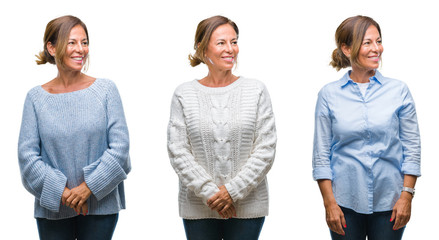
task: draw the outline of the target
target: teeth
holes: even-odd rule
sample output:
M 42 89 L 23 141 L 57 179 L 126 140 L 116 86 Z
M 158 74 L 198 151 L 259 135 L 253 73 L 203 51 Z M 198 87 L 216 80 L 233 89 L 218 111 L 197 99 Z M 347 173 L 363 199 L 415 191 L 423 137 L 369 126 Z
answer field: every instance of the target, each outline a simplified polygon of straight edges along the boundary
M 82 57 L 77 57 L 72 59 L 77 60 L 79 61 L 83 59 Z

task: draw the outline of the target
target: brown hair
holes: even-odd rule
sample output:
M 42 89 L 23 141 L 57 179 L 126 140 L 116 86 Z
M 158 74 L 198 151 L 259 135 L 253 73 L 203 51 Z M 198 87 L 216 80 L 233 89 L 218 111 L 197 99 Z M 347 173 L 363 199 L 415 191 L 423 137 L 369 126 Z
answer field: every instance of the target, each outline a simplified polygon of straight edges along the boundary
M 335 35 L 335 39 L 337 47 L 332 54 L 332 60 L 329 64 L 333 67 L 338 71 L 343 68 L 349 67 L 353 63 L 358 65 L 358 54 L 360 50 L 363 40 L 365 34 L 368 28 L 372 25 L 376 27 L 381 37 L 381 32 L 379 24 L 374 20 L 370 17 L 358 15 L 358 16 L 351 17 L 344 20 L 339 26 L 336 31 Z M 350 58 L 345 55 L 342 50 L 343 44 L 352 49 L 351 50 Z
M 196 31 L 194 45 L 195 52 L 192 56 L 190 53 L 189 57 L 190 64 L 193 68 L 201 63 L 205 63 L 204 54 L 206 50 L 212 34 L 216 29 L 218 27 L 224 24 L 230 24 L 234 29 L 238 38 L 239 34 L 239 30 L 237 26 L 234 22 L 227 18 L 223 16 L 214 16 L 203 20 L 199 23 Z
M 46 27 L 43 42 L 44 40 L 44 51 L 41 51 L 36 57 L 39 59 L 35 61 L 38 65 L 47 63 L 55 64 L 59 64 L 60 66 L 64 66 L 63 59 L 64 55 L 65 55 L 69 37 L 71 31 L 75 26 L 80 25 L 84 30 L 89 41 L 88 31 L 86 25 L 78 18 L 70 15 L 66 15 L 52 20 L 48 23 Z M 56 47 L 55 57 L 50 54 L 47 48 L 49 42 Z

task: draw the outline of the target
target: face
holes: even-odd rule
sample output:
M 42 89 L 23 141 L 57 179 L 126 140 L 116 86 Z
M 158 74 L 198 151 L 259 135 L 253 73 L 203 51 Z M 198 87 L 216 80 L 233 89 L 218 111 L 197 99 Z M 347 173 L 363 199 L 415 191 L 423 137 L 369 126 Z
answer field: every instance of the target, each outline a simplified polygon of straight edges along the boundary
M 369 70 L 377 69 L 379 67 L 379 63 L 381 59 L 381 56 L 383 52 L 382 40 L 377 28 L 372 25 L 367 30 L 364 37 L 358 56 L 358 62 L 361 68 L 365 68 Z
M 85 31 L 82 26 L 77 25 L 71 29 L 69 36 L 65 54 L 63 59 L 64 65 L 64 69 L 72 71 L 81 71 L 85 63 L 89 51 L 88 44 L 88 40 Z M 56 50 L 54 46 L 53 47 L 49 41 L 48 46 L 48 50 L 53 56 Z
M 213 32 L 210 38 L 205 54 L 206 60 L 206 64 L 210 67 L 215 68 L 219 70 L 231 70 L 235 63 L 239 52 L 238 41 L 238 37 L 233 27 L 229 24 L 223 24 L 216 28 Z

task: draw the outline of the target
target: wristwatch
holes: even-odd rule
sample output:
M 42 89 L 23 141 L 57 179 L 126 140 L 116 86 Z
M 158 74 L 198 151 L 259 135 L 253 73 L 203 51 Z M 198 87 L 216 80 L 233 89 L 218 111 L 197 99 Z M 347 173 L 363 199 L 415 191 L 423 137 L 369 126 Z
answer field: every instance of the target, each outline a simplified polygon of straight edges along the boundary
M 415 193 L 415 189 L 413 188 L 407 187 L 403 187 L 401 191 L 402 193 L 403 191 L 411 193 L 414 198 Z

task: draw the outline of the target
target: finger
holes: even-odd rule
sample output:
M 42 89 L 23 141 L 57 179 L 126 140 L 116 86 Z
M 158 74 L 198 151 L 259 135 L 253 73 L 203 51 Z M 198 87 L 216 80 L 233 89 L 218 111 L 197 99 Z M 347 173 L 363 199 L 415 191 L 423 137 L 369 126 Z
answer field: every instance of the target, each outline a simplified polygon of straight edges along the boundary
M 70 204 L 71 206 L 76 208 L 78 204 L 79 200 L 80 199 L 76 198 L 72 200 Z
M 396 209 L 393 209 L 392 214 L 390 220 L 390 222 L 393 222 L 396 216 Z
M 341 216 L 341 223 L 344 229 L 345 228 L 347 227 L 345 217 L 343 216 Z
M 232 216 L 237 217 L 236 210 L 234 206 L 235 205 L 231 205 L 230 210 L 231 208 L 232 214 Z
M 88 206 L 86 203 L 82 205 L 81 209 L 84 216 L 88 214 Z
M 82 209 L 83 203 L 86 201 L 81 200 L 76 204 L 78 205 L 76 205 L 78 209 Z
M 207 200 L 208 207 L 210 205 L 218 199 L 218 193 L 215 194 L 210 198 Z
M 393 227 L 393 230 L 398 230 L 400 228 L 401 218 L 397 215 L 396 214 L 395 223 Z

